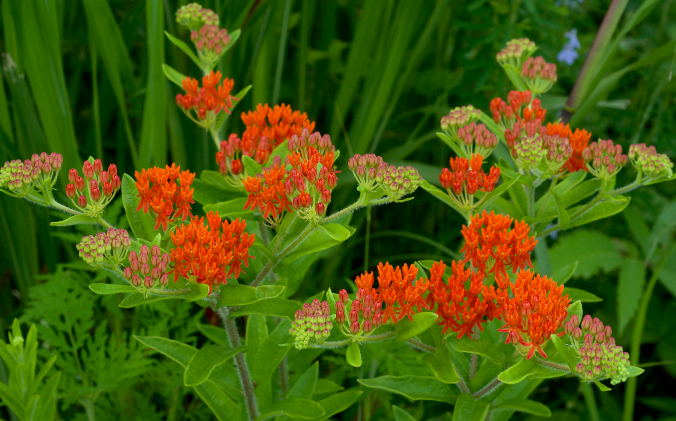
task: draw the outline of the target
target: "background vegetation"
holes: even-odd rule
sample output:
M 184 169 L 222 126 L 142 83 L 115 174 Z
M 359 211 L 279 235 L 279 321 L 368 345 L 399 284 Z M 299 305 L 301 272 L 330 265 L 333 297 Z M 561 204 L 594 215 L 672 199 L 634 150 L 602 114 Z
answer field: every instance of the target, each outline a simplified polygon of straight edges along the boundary
M 222 27 L 243 29 L 241 38 L 219 68 L 236 82 L 234 92 L 251 83 L 254 88 L 234 111 L 221 136 L 244 130 L 238 115 L 260 103 L 286 103 L 306 113 L 342 152 L 338 165 L 344 166 L 353 153 L 375 152 L 393 164 L 411 163 L 433 184 L 452 153 L 436 136 L 440 118 L 452 107 L 469 104 L 487 111 L 490 99 L 506 95 L 511 86 L 494 56 L 510 38 L 527 36 L 540 46 L 538 54 L 553 62 L 567 40 L 564 33 L 576 27 L 581 46 L 580 56 L 571 66 L 557 62 L 559 82 L 543 100 L 550 120 L 556 119 L 574 83 L 609 3 L 604 0 L 444 0 L 432 1 L 406 0 L 206 0 L 201 3 L 219 13 Z M 173 103 L 178 89 L 166 80 L 159 65 L 165 62 L 188 76 L 201 74 L 194 64 L 165 38 L 163 29 L 185 40 L 189 35 L 175 24 L 173 13 L 187 1 L 76 0 L 1 0 L 0 4 L 3 68 L 0 92 L 0 160 L 29 157 L 34 152 L 57 151 L 65 156 L 64 170 L 81 167 L 82 159 L 92 155 L 117 164 L 120 173 L 173 162 L 198 173 L 205 169 L 216 169 L 214 143 L 183 115 Z M 39 326 L 43 357 L 55 352 L 61 374 L 59 411 L 61 419 L 84 420 L 89 401 L 99 420 L 212 420 L 210 411 L 186 388 L 174 362 L 148 356 L 131 334 L 160 335 L 195 345 L 205 342 L 204 326 L 218 321 L 212 314 L 183 301 L 160 302 L 126 311 L 118 308 L 119 296 L 96 296 L 86 288 L 96 274 L 78 261 L 75 246 L 86 229 L 52 228 L 50 210 L 0 196 L 0 336 L 4 339 L 14 317 Z M 594 292 L 603 301 L 585 304 L 585 310 L 613 325 L 615 338 L 627 350 L 645 282 L 651 276 L 653 248 L 670 250 L 676 218 L 675 183 L 664 183 L 634 192 L 628 211 L 593 226 L 547 239 L 552 271 L 579 260 L 578 276 L 567 285 Z M 650 55 L 676 46 L 676 9 L 674 0 L 630 0 L 618 27 L 641 18 L 620 40 L 604 71 L 619 77 L 573 120 L 596 137 L 610 138 L 628 148 L 629 143 L 644 142 L 676 159 L 676 83 L 672 80 L 673 54 Z M 461 217 L 420 189 L 412 202 L 355 213 L 351 224 L 358 233 L 310 266 L 292 296 L 301 300 L 327 289 L 349 288 L 348 279 L 384 260 L 397 265 L 419 259 L 452 259 L 460 245 Z M 392 419 L 392 404 L 398 405 L 418 419 L 444 419 L 451 410 L 450 404 L 416 401 L 359 386 L 355 379 L 385 374 L 417 374 L 428 370 L 417 352 L 397 343 L 362 349 L 363 367 L 355 370 L 333 351 L 290 351 L 288 358 L 292 380 L 318 359 L 321 377 L 341 386 L 365 391 L 360 400 L 336 419 Z M 662 271 L 647 312 L 640 359 L 647 372 L 639 377 L 635 420 L 676 420 L 676 306 L 676 252 Z M 589 416 L 576 379 L 560 378 L 534 385 L 531 398 L 549 405 L 556 419 L 585 420 Z M 608 393 L 596 392 L 602 419 L 620 419 L 626 386 L 618 386 Z M 356 199 L 354 179 L 344 171 L 330 208 L 339 209 Z M 105 219 L 123 228 L 121 199 L 110 206 Z M 265 328 L 266 320 L 251 316 L 246 325 Z M 0 362 L 0 381 L 6 381 L 6 371 Z M 322 384 L 330 394 L 331 383 Z

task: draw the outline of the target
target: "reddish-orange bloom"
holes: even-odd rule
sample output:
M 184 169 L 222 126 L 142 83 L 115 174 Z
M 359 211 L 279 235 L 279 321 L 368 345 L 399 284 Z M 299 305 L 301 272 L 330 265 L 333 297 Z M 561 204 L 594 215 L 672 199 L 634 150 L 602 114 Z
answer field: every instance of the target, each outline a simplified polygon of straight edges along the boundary
M 489 289 L 483 285 L 483 272 L 474 272 L 469 268 L 465 269 L 463 262 L 452 261 L 452 275 L 447 278 L 447 284 L 442 280 L 446 266 L 443 262 L 435 262 L 431 270 L 430 293 L 427 298 L 428 303 L 437 305 L 436 312 L 439 317 L 439 324 L 443 326 L 443 334 L 449 329 L 458 333 L 458 339 L 466 334 L 471 337 L 475 326 L 483 331 L 482 324 L 499 316 L 499 308 L 495 302 L 495 290 L 493 286 Z M 469 282 L 469 290 L 465 287 Z
M 234 273 L 234 278 L 239 278 L 242 266 L 248 267 L 249 250 L 255 239 L 254 234 L 245 233 L 246 221 L 238 219 L 234 221 L 222 220 L 217 212 L 210 211 L 207 215 L 207 224 L 203 223 L 205 218 L 195 217 L 188 224 L 177 228 L 171 235 L 172 240 L 175 247 L 171 251 L 171 259 L 174 265 L 174 282 L 180 275 L 186 278 L 194 278 L 196 282 L 209 285 L 210 293 L 214 285 L 227 284 L 227 278 Z
M 239 99 L 232 96 L 231 92 L 234 86 L 234 80 L 227 78 L 219 85 L 222 76 L 220 71 L 212 71 L 202 78 L 202 87 L 200 88 L 197 80 L 187 77 L 182 80 L 182 85 L 186 95 L 177 94 L 176 98 L 176 102 L 178 106 L 187 112 L 194 110 L 200 120 L 204 120 L 207 116 L 207 112 L 211 111 L 216 114 L 223 110 L 230 115 L 230 110 L 233 106 L 232 101 Z
M 548 358 L 542 347 L 549 339 L 563 324 L 567 316 L 567 309 L 570 302 L 568 295 L 563 296 L 563 285 L 559 286 L 549 278 L 535 274 L 529 270 L 518 272 L 516 282 L 509 282 L 513 297 L 506 296 L 502 308 L 502 318 L 505 324 L 499 331 L 508 333 L 506 343 L 515 343 L 528 348 L 527 359 L 531 358 L 537 350 L 543 358 Z M 501 283 L 505 283 L 507 279 L 501 279 Z M 557 334 L 562 337 L 564 331 Z
M 265 170 L 262 175 L 260 174 L 253 177 L 248 177 L 243 180 L 244 188 L 250 194 L 244 208 L 253 211 L 258 209 L 266 220 L 272 216 L 271 223 L 277 220 L 280 215 L 286 210 L 291 212 L 290 202 L 286 194 L 284 183 L 286 171 L 283 166 L 276 165 Z
M 139 200 L 137 211 L 143 209 L 144 214 L 151 210 L 156 219 L 155 230 L 161 226 L 163 230 L 167 230 L 168 224 L 173 222 L 179 217 L 184 220 L 191 215 L 191 204 L 195 202 L 192 197 L 194 192 L 190 187 L 196 174 L 186 171 L 180 172 L 180 167 L 173 164 L 164 168 L 155 167 L 148 169 L 142 169 L 141 173 L 135 172 L 136 184 Z
M 524 222 L 516 220 L 514 226 L 510 229 L 513 219 L 507 216 L 484 212 L 480 215 L 472 216 L 469 227 L 463 225 L 462 234 L 466 242 L 461 251 L 464 255 L 464 262 L 470 261 L 477 270 L 485 274 L 492 273 L 506 275 L 506 267 L 511 266 L 513 273 L 527 265 L 532 267 L 530 253 L 538 242 L 533 236 L 529 236 L 529 226 Z
M 444 168 L 439 177 L 440 183 L 448 192 L 458 196 L 462 195 L 463 191 L 468 195 L 474 195 L 478 189 L 484 192 L 492 192 L 499 178 L 500 174 L 500 169 L 494 165 L 490 170 L 488 175 L 482 169 L 483 156 L 479 154 L 474 154 L 469 160 L 463 157 L 450 158 L 450 165 L 451 169 Z
M 293 135 L 300 136 L 304 127 L 310 132 L 314 131 L 315 123 L 309 120 L 306 113 L 292 110 L 290 106 L 285 104 L 277 105 L 272 108 L 267 105 L 258 104 L 256 111 L 243 112 L 241 116 L 246 128 L 241 140 L 241 149 L 244 155 L 254 157 L 257 162 L 262 164 L 266 162 L 270 154 L 277 146 Z

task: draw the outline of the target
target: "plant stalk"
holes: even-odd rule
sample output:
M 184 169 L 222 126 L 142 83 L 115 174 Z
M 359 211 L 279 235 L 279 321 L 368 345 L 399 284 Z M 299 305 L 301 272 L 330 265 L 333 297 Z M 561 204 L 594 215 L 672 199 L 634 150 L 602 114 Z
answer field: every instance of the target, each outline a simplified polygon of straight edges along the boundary
M 595 396 L 594 391 L 589 382 L 584 381 L 580 383 L 580 387 L 586 403 L 590 421 L 601 421 L 597 404 Z
M 235 366 L 238 372 L 244 395 L 248 416 L 250 421 L 254 421 L 259 415 L 256 397 L 252 380 L 246 361 L 242 352 L 238 352 L 234 358 L 235 362 Z M 230 311 L 225 307 L 218 308 L 218 313 L 222 320 L 230 345 L 233 349 L 241 346 L 241 343 L 236 324 L 234 319 L 229 318 Z

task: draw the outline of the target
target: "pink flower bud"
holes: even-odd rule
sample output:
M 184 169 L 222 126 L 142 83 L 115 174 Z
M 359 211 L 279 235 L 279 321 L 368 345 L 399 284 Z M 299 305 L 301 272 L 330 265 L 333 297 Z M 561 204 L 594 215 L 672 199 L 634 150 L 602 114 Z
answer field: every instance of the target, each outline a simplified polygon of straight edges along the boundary
M 149 261 L 149 257 L 147 253 L 143 253 L 143 251 L 140 255 L 139 260 L 141 264 L 147 264 Z
M 604 329 L 604 331 L 606 338 L 607 338 L 611 337 L 612 333 L 612 328 L 608 325 L 606 325 Z
M 371 322 L 368 320 L 366 320 L 363 325 L 363 331 L 368 334 L 369 333 L 373 330 L 373 328 Z
M 132 260 L 130 263 L 131 270 L 134 272 L 138 272 L 139 271 L 141 267 L 141 263 L 137 260 Z
M 346 305 L 347 304 L 349 299 L 347 291 L 344 289 L 343 289 L 339 291 L 339 298 L 344 305 Z
M 154 280 L 158 280 L 161 275 L 161 273 L 160 269 L 156 267 L 157 268 L 152 269 L 151 274 L 152 279 Z
M 598 332 L 596 336 L 596 342 L 601 344 L 605 342 L 606 337 L 604 332 Z
M 74 183 L 78 176 L 78 173 L 76 169 L 70 169 L 69 172 L 68 178 L 70 182 L 70 183 Z
M 574 327 L 573 323 L 570 322 L 572 321 L 569 321 L 565 323 L 564 330 L 567 335 L 571 335 L 573 331 Z
M 382 323 L 382 313 L 376 313 L 373 315 L 372 322 L 375 327 L 379 327 Z
M 76 195 L 75 186 L 72 184 L 68 184 L 66 187 L 66 194 L 69 199 L 74 199 Z
M 121 180 L 119 176 L 118 175 L 114 175 L 112 179 L 111 184 L 114 190 L 116 190 L 120 189 L 121 185 Z
M 132 279 L 133 273 L 132 269 L 129 267 L 125 267 L 124 272 L 124 276 L 127 280 L 131 280 Z
M 330 172 L 327 178 L 327 185 L 329 189 L 332 189 L 336 187 L 337 183 L 337 177 L 334 172 Z
M 135 276 L 134 274 L 131 281 L 132 283 L 135 287 L 141 286 L 140 285 L 142 281 L 140 276 L 136 274 Z
M 160 277 L 160 284 L 164 286 L 166 286 L 168 283 L 168 275 L 167 273 L 163 273 Z
M 325 204 L 321 202 L 318 202 L 316 206 L 316 211 L 317 215 L 321 216 L 325 214 L 326 208 Z
M 95 188 L 91 190 L 91 196 L 93 201 L 97 202 L 99 201 L 101 197 L 101 193 L 99 189 L 97 188 Z
M 352 302 L 351 309 L 356 311 L 359 312 L 362 308 L 363 305 L 362 304 L 359 300 L 355 300 Z
M 99 175 L 99 182 L 103 184 L 110 181 L 109 176 L 109 175 L 106 171 L 102 171 Z
M 350 326 L 350 330 L 352 334 L 356 334 L 359 332 L 360 328 L 359 322 L 355 321 L 353 322 L 352 322 Z
M 590 315 L 585 315 L 581 323 L 581 327 L 582 329 L 585 333 L 588 332 L 591 327 L 592 321 L 592 319 Z
M 579 326 L 580 320 L 578 316 L 577 315 L 573 315 L 570 319 L 570 321 L 574 326 L 575 327 Z
M 575 340 L 579 340 L 581 339 L 583 335 L 583 331 L 578 327 L 575 327 L 573 330 L 573 337 Z
M 97 175 L 101 173 L 102 169 L 103 169 L 102 162 L 100 159 L 95 159 L 94 162 L 93 167 L 94 171 Z
M 77 177 L 75 181 L 75 186 L 77 191 L 80 192 L 84 190 L 85 186 L 85 182 L 83 178 L 81 177 Z
M 345 307 L 342 301 L 337 301 L 336 304 L 336 311 L 345 311 Z
M 140 271 L 142 275 L 146 276 L 150 274 L 151 270 L 148 264 L 146 263 L 145 263 L 141 265 Z
M 373 309 L 370 307 L 364 307 L 363 312 L 362 310 L 362 315 L 365 320 L 371 320 L 373 313 Z
M 336 322 L 339 324 L 341 324 L 345 322 L 345 315 L 344 311 L 340 310 L 337 310 L 336 315 Z
M 146 288 L 150 288 L 152 287 L 154 283 L 151 277 L 150 276 L 146 276 L 144 280 L 144 285 Z
M 364 299 L 366 294 L 365 290 L 363 288 L 359 288 L 355 298 L 361 302 L 363 302 Z
M 349 319 L 351 323 L 357 322 L 359 318 L 359 314 L 357 310 L 353 309 L 352 310 L 349 314 Z
M 84 195 L 80 195 L 80 196 L 78 199 L 78 204 L 81 208 L 85 208 L 87 205 L 87 200 L 85 196 Z
M 103 192 L 106 197 L 108 197 L 112 196 L 113 192 L 113 188 L 111 184 L 107 182 L 106 182 L 103 187 Z

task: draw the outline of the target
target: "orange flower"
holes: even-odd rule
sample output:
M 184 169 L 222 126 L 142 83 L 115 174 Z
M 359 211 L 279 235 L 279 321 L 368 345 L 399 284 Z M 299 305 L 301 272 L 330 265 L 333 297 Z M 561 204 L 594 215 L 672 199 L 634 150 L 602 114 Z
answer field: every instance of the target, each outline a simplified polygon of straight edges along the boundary
M 207 284 L 211 294 L 212 287 L 227 283 L 227 278 L 234 273 L 234 279 L 239 277 L 242 265 L 248 267 L 249 250 L 255 239 L 255 235 L 243 232 L 247 222 L 238 218 L 234 221 L 222 220 L 217 212 L 210 211 L 207 215 L 207 224 L 204 223 L 204 218 L 194 217 L 189 224 L 179 227 L 170 234 L 175 247 L 171 251 L 171 259 L 174 264 L 174 282 L 178 279 L 179 274 L 187 279 L 193 277 L 199 283 Z
M 557 135 L 562 138 L 567 137 L 573 150 L 571 157 L 565 162 L 565 168 L 571 173 L 581 170 L 588 171 L 585 161 L 582 157 L 582 153 L 587 146 L 592 134 L 583 129 L 581 131 L 579 128 L 573 133 L 568 124 L 564 125 L 561 123 L 549 123 L 546 128 L 548 136 Z
M 450 164 L 451 170 L 444 168 L 439 176 L 440 183 L 461 208 L 471 205 L 465 201 L 466 198 L 463 192 L 472 197 L 478 189 L 487 193 L 492 192 L 500 176 L 500 169 L 494 165 L 490 170 L 488 175 L 482 169 L 483 156 L 479 154 L 474 154 L 469 160 L 463 157 L 450 158 Z
M 290 203 L 286 193 L 284 182 L 286 171 L 284 167 L 276 165 L 273 167 L 265 169 L 263 174 L 245 178 L 243 182 L 245 190 L 250 194 L 244 208 L 253 211 L 257 209 L 262 213 L 264 218 L 273 226 L 280 222 L 278 217 L 282 215 L 285 210 L 291 211 Z
M 232 101 L 239 99 L 232 96 L 231 92 L 235 82 L 231 79 L 227 78 L 219 85 L 222 76 L 220 71 L 212 71 L 202 78 L 202 87 L 200 88 L 196 79 L 192 79 L 187 77 L 182 80 L 183 89 L 186 91 L 185 95 L 178 94 L 176 97 L 176 104 L 187 113 L 191 111 L 195 111 L 199 120 L 203 120 L 207 118 L 207 112 L 212 112 L 217 115 L 222 109 L 229 114 L 232 107 Z
M 307 114 L 292 110 L 290 106 L 285 104 L 277 105 L 271 108 L 267 105 L 258 104 L 256 111 L 243 112 L 241 116 L 242 120 L 246 126 L 246 130 L 242 136 L 241 145 L 242 152 L 246 155 L 253 157 L 261 164 L 265 163 L 270 154 L 276 147 L 294 134 L 300 136 L 304 127 L 311 133 L 316 125 L 308 119 Z
M 508 333 L 506 343 L 513 343 L 517 346 L 523 346 L 528 348 L 527 359 L 531 359 L 536 350 L 544 358 L 548 358 L 542 348 L 549 339 L 563 324 L 567 316 L 567 308 L 570 302 L 568 295 L 563 296 L 563 285 L 559 286 L 549 278 L 535 274 L 529 270 L 518 272 L 516 282 L 509 282 L 513 298 L 507 296 L 502 307 L 502 318 L 505 324 L 499 331 Z M 507 279 L 502 279 L 501 283 L 505 283 Z M 564 331 L 557 334 L 562 337 Z
M 530 253 L 538 242 L 533 236 L 529 236 L 530 227 L 524 221 L 516 221 L 514 227 L 510 229 L 513 218 L 484 211 L 481 215 L 472 216 L 469 227 L 463 225 L 462 234 L 466 242 L 461 251 L 464 255 L 464 262 L 470 261 L 475 268 L 484 274 L 491 273 L 506 275 L 506 267 L 511 266 L 513 273 L 527 265 L 532 267 Z
M 143 209 L 144 214 L 151 210 L 156 219 L 155 231 L 161 226 L 163 230 L 167 230 L 168 224 L 173 222 L 179 217 L 184 220 L 191 215 L 191 204 L 195 202 L 192 197 L 194 192 L 190 187 L 196 174 L 186 171 L 180 172 L 180 166 L 173 165 L 162 168 L 155 167 L 148 169 L 142 169 L 141 173 L 135 171 L 136 185 L 138 190 L 139 204 L 136 211 Z

